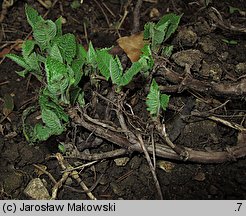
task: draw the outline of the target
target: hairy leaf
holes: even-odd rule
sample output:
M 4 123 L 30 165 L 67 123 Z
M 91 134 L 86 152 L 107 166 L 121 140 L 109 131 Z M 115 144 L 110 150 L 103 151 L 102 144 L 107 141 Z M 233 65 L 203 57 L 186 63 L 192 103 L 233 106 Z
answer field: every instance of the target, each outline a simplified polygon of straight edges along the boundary
M 36 41 L 31 40 L 27 40 L 23 42 L 22 47 L 22 54 L 25 60 L 27 59 L 32 52 L 36 43 L 34 42 Z
M 12 60 L 22 67 L 26 69 L 26 70 L 30 70 L 30 66 L 28 65 L 23 57 L 13 54 L 7 54 L 6 57 L 10 58 Z
M 27 58 L 26 56 L 26 62 L 30 67 L 30 73 L 31 73 L 37 77 L 37 79 L 41 81 L 42 79 L 42 75 L 39 62 L 37 56 L 35 52 L 31 53 Z
M 171 13 L 162 17 L 157 24 L 151 23 L 153 22 L 145 24 L 144 29 L 144 38 L 146 39 L 150 39 L 151 41 L 151 49 L 155 51 L 157 51 L 159 47 L 159 45 L 168 39 L 176 30 L 178 26 L 182 15 L 180 16 Z
M 75 36 L 72 34 L 68 33 L 68 34 L 63 35 L 57 38 L 56 38 L 55 42 L 58 46 L 61 52 L 63 59 L 69 64 L 71 63 L 75 56 L 77 51 L 77 48 Z
M 141 63 L 139 61 L 137 62 L 132 63 L 131 67 L 124 73 L 122 77 L 120 83 L 121 86 L 124 86 L 131 82 L 134 76 L 141 71 L 142 67 Z
M 169 102 L 169 96 L 165 94 L 161 94 L 160 91 L 159 87 L 154 78 L 151 84 L 149 94 L 147 95 L 146 106 L 147 104 L 147 109 L 153 117 L 155 117 L 159 115 L 160 109 L 161 108 L 164 110 L 166 110 L 167 107 Z
M 54 59 L 58 60 L 59 62 L 63 63 L 63 58 L 59 48 L 55 42 L 51 48 L 50 52 L 50 56 Z
M 80 81 L 82 77 L 83 73 L 82 69 L 84 62 L 84 60 L 82 59 L 75 59 L 72 63 L 71 67 L 73 71 L 74 75 L 74 81 L 73 85 L 75 86 L 78 85 L 78 84 Z
M 77 52 L 77 58 L 85 60 L 87 59 L 87 52 L 83 46 L 79 44 L 76 46 L 78 47 Z
M 58 117 L 61 121 L 68 122 L 68 116 L 60 105 L 56 102 L 52 100 L 50 93 L 46 92 L 49 90 L 45 89 L 41 92 L 41 93 L 39 97 L 39 102 L 41 109 L 47 108 L 48 109 L 52 110 Z
M 30 66 L 31 70 L 38 71 L 36 72 L 40 72 L 40 68 L 36 53 L 34 52 L 32 53 L 27 57 L 26 58 L 26 63 Z
M 142 49 L 141 52 L 142 50 L 142 56 L 141 54 L 139 61 L 137 62 L 141 63 L 142 67 L 142 71 L 148 71 L 148 70 L 153 68 L 154 64 L 154 60 L 152 56 L 151 47 L 150 49 L 150 44 L 146 44 Z
M 168 28 L 166 32 L 164 41 L 166 41 L 176 30 L 179 24 L 180 20 L 182 16 L 181 14 L 180 16 L 173 13 L 169 13 L 171 14 L 168 14 L 161 19 L 158 23 L 163 24 L 161 23 L 169 22 Z
M 170 46 L 165 46 L 162 50 L 162 56 L 169 58 L 171 56 L 173 49 L 173 45 L 168 45 Z
M 65 89 L 68 87 L 69 83 L 68 75 L 67 73 L 67 69 L 66 65 L 50 57 L 48 57 L 45 64 L 46 73 L 48 85 L 48 89 L 50 90 L 52 94 L 60 94 L 64 93 Z
M 66 73 L 67 72 L 67 68 L 66 65 L 55 59 L 50 57 L 47 57 L 45 64 L 45 66 L 47 78 L 48 83 L 57 80 L 57 81 L 61 80 Z
M 44 141 L 48 139 L 51 135 L 51 129 L 47 127 L 43 126 L 40 124 L 36 124 L 34 128 L 34 130 L 33 139 L 35 140 L 37 139 L 39 141 Z
M 87 63 L 93 65 L 91 66 L 95 67 L 96 57 L 96 52 L 91 42 L 90 41 L 88 50 L 87 55 Z
M 33 34 L 34 38 L 37 42 L 42 50 L 49 48 L 51 40 L 56 36 L 56 25 L 53 21 L 49 20 L 45 21 L 42 21 L 37 23 L 33 29 Z
M 159 114 L 160 106 L 160 91 L 158 85 L 155 80 L 154 78 L 151 84 L 149 94 L 148 93 L 146 102 L 147 106 L 147 109 L 150 113 L 151 115 L 156 116 Z
M 96 51 L 97 57 L 96 56 L 97 60 L 97 65 L 100 72 L 106 79 L 107 80 L 109 79 L 110 75 L 110 61 L 113 61 L 113 56 L 109 54 L 107 49 L 101 49 Z
M 35 28 L 37 24 L 37 23 L 44 22 L 44 19 L 39 15 L 37 11 L 30 6 L 26 4 L 25 7 L 25 11 L 27 18 L 28 23 L 30 24 L 32 28 Z
M 118 57 L 116 56 L 115 60 L 114 58 L 110 59 L 109 66 L 109 70 L 112 82 L 112 83 L 117 85 L 120 86 L 121 81 L 122 77 L 123 67 L 122 69 L 121 63 Z
M 41 112 L 43 123 L 44 121 L 45 125 L 49 127 L 50 128 L 60 130 L 62 127 L 61 123 L 57 115 L 52 111 L 50 109 L 44 108 L 44 110 L 43 108 Z
M 59 17 L 55 22 L 57 30 L 57 32 L 56 36 L 62 36 L 62 17 Z
M 165 111 L 168 106 L 170 96 L 165 94 L 161 94 L 160 97 L 160 102 L 161 108 Z

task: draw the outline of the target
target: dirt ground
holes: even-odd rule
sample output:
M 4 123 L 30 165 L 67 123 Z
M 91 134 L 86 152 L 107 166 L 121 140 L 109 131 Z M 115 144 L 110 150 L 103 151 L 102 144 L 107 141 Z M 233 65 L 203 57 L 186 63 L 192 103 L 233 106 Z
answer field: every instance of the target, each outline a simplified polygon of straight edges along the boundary
M 242 0 L 221 1 L 215 0 L 205 1 L 158 0 L 142 2 L 139 15 L 140 25 L 139 29 L 143 30 L 144 23 L 151 21 L 156 22 L 160 17 L 169 12 L 183 14 L 177 31 L 168 42 L 174 45 L 173 55 L 165 63 L 166 70 L 160 69 L 155 75 L 163 93 L 171 94 L 169 107 L 162 117 L 171 141 L 179 146 L 205 153 L 194 156 L 185 161 L 173 153 L 156 157 L 156 173 L 164 199 L 227 199 L 246 199 L 246 138 L 245 134 L 246 120 L 246 2 Z M 22 78 L 16 74 L 21 68 L 1 54 L 0 75 L 0 199 L 30 199 L 24 191 L 30 181 L 35 178 L 40 178 L 51 195 L 54 184 L 50 175 L 58 182 L 62 177 L 62 169 L 54 155 L 58 152 L 58 144 L 62 142 L 79 152 L 94 154 L 120 149 L 120 147 L 85 127 L 73 124 L 60 136 L 51 138 L 45 142 L 31 145 L 26 141 L 22 131 L 22 113 L 27 107 L 36 103 L 41 84 L 33 77 Z M 39 1 L 29 0 L 23 1 L 17 0 L 8 9 L 1 23 L 1 32 L 0 39 L 1 53 L 8 51 L 19 54 L 18 43 L 30 35 L 31 29 L 26 20 L 23 4 L 28 3 L 48 19 L 56 20 L 60 16 L 64 17 L 63 32 L 75 34 L 78 41 L 87 48 L 89 40 L 98 48 L 117 46 L 116 40 L 121 36 L 131 35 L 136 1 L 118 0 L 99 1 L 95 0 L 84 0 L 82 5 L 79 1 L 53 1 L 54 7 L 47 9 Z M 80 177 L 97 199 L 144 199 L 151 200 L 160 198 L 148 163 L 144 154 L 140 151 L 132 151 L 113 158 L 100 159 L 94 164 L 83 169 L 78 169 Z M 136 117 L 132 123 L 143 129 L 151 121 L 145 105 L 143 88 L 145 81 L 141 77 L 135 79 L 129 86 L 129 101 Z M 61 200 L 70 199 L 78 200 L 89 199 L 86 192 L 82 190 L 78 182 L 69 177 L 58 191 L 56 198 Z M 111 89 L 107 83 L 102 82 L 100 88 L 94 88 L 86 77 L 83 86 L 86 102 L 90 103 L 93 99 L 92 92 L 96 91 L 104 96 L 105 89 Z M 88 115 L 97 119 L 101 119 L 108 108 L 106 102 L 98 99 L 97 105 L 88 110 Z M 90 162 L 66 155 L 65 159 L 74 167 Z M 14 107 L 5 119 L 5 103 L 9 96 L 13 99 Z M 145 140 L 150 140 L 151 133 L 145 131 L 147 135 L 143 135 Z M 154 132 L 154 137 L 165 146 L 164 142 Z M 190 64 L 190 70 L 187 72 L 183 62 Z M 110 126 L 117 123 L 113 115 Z M 41 167 L 47 172 L 38 170 L 34 165 Z M 218 157 L 214 152 L 223 152 Z M 116 164 L 118 157 L 122 163 Z M 125 53 L 120 52 L 120 58 Z M 117 29 L 121 20 L 122 25 Z M 126 18 L 122 20 L 126 11 Z

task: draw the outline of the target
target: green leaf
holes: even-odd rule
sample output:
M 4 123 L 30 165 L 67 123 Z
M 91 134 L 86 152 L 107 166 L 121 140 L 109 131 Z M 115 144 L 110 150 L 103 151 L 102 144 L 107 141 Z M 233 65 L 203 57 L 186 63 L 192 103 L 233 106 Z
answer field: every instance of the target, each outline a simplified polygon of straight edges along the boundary
M 61 141 L 58 145 L 59 152 L 60 151 L 63 155 L 66 151 L 66 149 L 64 143 L 61 143 Z
M 85 106 L 84 93 L 85 92 L 80 92 L 77 99 L 78 103 L 81 107 L 84 107 Z
M 115 59 L 110 59 L 109 66 L 110 78 L 111 76 L 112 83 L 117 85 L 120 86 L 121 81 L 122 77 L 123 69 L 121 65 L 121 63 L 118 57 L 117 55 Z
M 40 62 L 45 63 L 46 62 L 46 58 L 38 53 L 37 56 L 37 60 Z
M 160 91 L 159 87 L 154 78 L 151 84 L 149 94 L 147 95 L 146 106 L 147 104 L 147 109 L 153 117 L 155 117 L 159 116 L 160 108 L 161 108 L 164 110 L 166 110 L 167 107 L 169 102 L 169 96 L 165 94 L 161 94 Z
M 61 123 L 58 117 L 55 113 L 56 112 L 54 112 L 49 109 L 46 108 L 42 109 L 41 113 L 43 122 L 44 122 L 46 126 L 53 129 L 57 129 L 57 131 L 61 131 L 60 130 L 62 127 Z
M 162 22 L 161 25 L 159 21 L 154 28 L 154 35 L 153 40 L 154 38 L 154 43 L 158 45 L 162 43 L 164 40 L 167 30 L 168 26 L 170 22 L 170 20 L 166 20 L 166 22 Z
M 161 108 L 165 111 L 168 106 L 170 96 L 165 94 L 161 94 L 160 97 L 160 102 Z
M 57 32 L 56 36 L 62 36 L 62 17 L 60 17 L 55 21 Z
M 45 21 L 43 21 L 36 23 L 33 29 L 33 34 L 34 38 L 37 42 L 42 50 L 49 48 L 51 40 L 56 36 L 56 25 L 53 21 L 49 20 Z
M 95 67 L 96 57 L 96 52 L 91 42 L 90 41 L 88 50 L 87 55 L 87 63 L 93 65 L 91 66 Z
M 77 57 L 78 58 L 80 59 L 81 57 L 81 59 L 86 60 L 87 58 L 87 52 L 83 46 L 78 44 Z
M 23 57 L 13 54 L 7 54 L 6 57 L 10 58 L 12 60 L 22 67 L 29 71 L 30 70 L 30 66 L 28 65 Z
M 152 38 L 153 38 L 153 33 L 155 25 L 155 23 L 151 22 L 149 22 L 145 24 L 144 27 L 144 39 L 146 40 Z
M 154 64 L 154 60 L 152 56 L 151 47 L 150 49 L 150 44 L 146 44 L 141 50 L 142 53 L 139 60 L 137 61 L 141 63 L 142 67 L 142 71 L 144 71 L 144 72 L 149 70 L 153 68 Z
M 68 116 L 63 109 L 59 104 L 52 100 L 51 95 L 49 94 L 47 89 L 44 89 L 40 94 L 39 98 L 39 102 L 41 109 L 49 109 L 53 111 L 58 117 L 61 121 L 68 122 L 69 119 Z
M 165 46 L 162 50 L 162 51 L 161 55 L 168 58 L 172 55 L 173 47 L 173 45 L 168 45 L 170 46 Z
M 72 63 L 71 67 L 73 71 L 74 75 L 74 81 L 73 85 L 75 86 L 78 85 L 78 84 L 80 81 L 83 75 L 83 73 L 82 68 L 84 64 L 84 60 L 82 59 L 75 59 Z
M 124 86 L 128 84 L 130 82 L 131 82 L 134 76 L 141 71 L 142 67 L 142 64 L 141 63 L 137 61 L 138 62 L 134 62 L 128 70 L 123 75 L 120 82 L 120 86 Z
M 38 61 L 37 54 L 35 52 L 31 53 L 27 58 L 26 56 L 26 62 L 30 67 L 30 73 L 31 73 L 37 77 L 37 79 L 41 81 L 42 79 L 42 75 L 40 67 L 40 62 Z
M 233 40 L 222 39 L 223 42 L 228 44 L 231 45 L 236 45 L 239 43 L 237 41 Z
M 101 50 L 97 50 L 96 52 L 97 58 L 96 56 L 97 61 L 97 65 L 100 72 L 106 79 L 107 80 L 109 79 L 110 75 L 110 61 L 113 61 L 113 56 L 109 54 L 107 49 L 99 49 Z
M 51 48 L 50 52 L 50 56 L 54 59 L 58 60 L 59 62 L 63 63 L 63 58 L 59 48 L 55 42 Z
M 152 23 L 154 22 L 147 23 L 145 24 L 144 29 L 144 39 L 151 39 L 151 49 L 155 51 L 158 51 L 159 45 L 167 40 L 176 30 L 178 26 L 182 15 L 180 16 L 171 13 L 162 17 L 157 24 Z
M 31 70 L 38 71 L 40 71 L 40 68 L 36 53 L 35 52 L 31 53 L 27 58 L 26 56 L 26 63 L 30 66 Z M 41 76 L 41 73 L 40 74 Z
M 159 115 L 160 105 L 160 91 L 158 85 L 155 80 L 154 78 L 151 84 L 149 94 L 147 95 L 146 106 L 147 104 L 147 109 L 150 113 L 151 115 L 155 116 Z
M 60 94 L 64 93 L 69 84 L 68 74 L 67 73 L 67 69 L 66 65 L 62 63 L 57 60 L 50 57 L 47 57 L 47 59 L 45 65 L 48 87 L 49 91 L 53 94 Z
M 30 24 L 32 28 L 35 28 L 37 24 L 37 23 L 44 22 L 44 19 L 39 15 L 37 11 L 30 6 L 26 4 L 25 7 L 25 11 L 28 23 Z
M 69 64 L 71 63 L 75 56 L 77 51 L 77 46 L 75 36 L 72 34 L 68 33 L 68 34 L 63 35 L 55 39 L 55 42 L 58 46 L 61 52 L 61 54 L 64 60 Z
M 48 139 L 52 134 L 51 133 L 51 129 L 47 127 L 43 126 L 40 124 L 36 124 L 34 128 L 34 132 L 33 137 L 32 139 L 40 141 L 44 141 Z
M 24 78 L 25 76 L 29 71 L 25 69 L 26 70 L 20 71 L 16 71 L 16 73 L 20 76 Z
M 160 23 L 164 22 L 164 23 L 169 21 L 169 23 L 167 31 L 165 35 L 165 37 L 164 41 L 166 41 L 176 30 L 179 24 L 180 20 L 182 16 L 181 14 L 180 16 L 173 13 L 170 13 L 163 17 L 164 18 L 159 21 Z
M 45 64 L 46 73 L 47 77 L 47 82 L 59 81 L 65 76 L 67 72 L 67 68 L 66 65 L 57 60 L 52 58 L 53 57 L 47 57 Z
M 27 40 L 23 42 L 22 47 L 22 54 L 25 60 L 27 59 L 32 52 L 36 43 L 34 42 L 36 41 L 31 40 Z

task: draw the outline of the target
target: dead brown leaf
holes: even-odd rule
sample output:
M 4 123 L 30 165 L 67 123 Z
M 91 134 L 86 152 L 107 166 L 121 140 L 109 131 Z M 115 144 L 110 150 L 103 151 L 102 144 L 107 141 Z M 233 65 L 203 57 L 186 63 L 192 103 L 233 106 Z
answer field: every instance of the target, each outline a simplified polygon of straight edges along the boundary
M 141 50 L 144 46 L 146 43 L 146 41 L 144 41 L 143 34 L 143 32 L 139 32 L 141 33 L 134 34 L 130 36 L 128 36 L 122 37 L 117 40 L 117 42 L 119 45 L 124 51 L 127 55 L 131 61 L 131 62 L 135 62 L 139 60 L 141 54 Z

